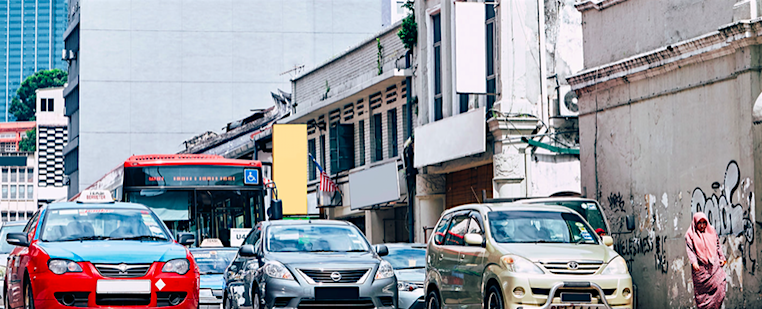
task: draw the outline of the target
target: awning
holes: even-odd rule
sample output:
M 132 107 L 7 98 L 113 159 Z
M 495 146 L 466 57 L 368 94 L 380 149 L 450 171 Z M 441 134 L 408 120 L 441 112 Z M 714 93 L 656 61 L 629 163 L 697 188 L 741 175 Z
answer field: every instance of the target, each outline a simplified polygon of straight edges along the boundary
M 525 142 L 532 146 L 543 148 L 548 150 L 552 152 L 563 154 L 570 154 L 579 155 L 580 153 L 579 148 L 575 148 L 559 147 L 544 143 L 523 137 L 521 139 Z

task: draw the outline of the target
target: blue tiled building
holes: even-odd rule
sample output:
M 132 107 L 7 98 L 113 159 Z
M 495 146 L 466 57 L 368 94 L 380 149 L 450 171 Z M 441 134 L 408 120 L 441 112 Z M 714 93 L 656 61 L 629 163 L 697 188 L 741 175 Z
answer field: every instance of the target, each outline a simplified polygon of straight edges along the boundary
M 61 52 L 63 48 L 63 36 L 68 23 L 67 16 L 68 0 L 1 0 L 0 5 L 0 47 L 3 52 L 0 56 L 0 74 L 5 77 L 0 80 L 0 122 L 14 121 L 13 115 L 8 113 L 11 101 L 23 79 L 40 70 L 55 68 L 66 70 L 67 66 L 61 59 Z

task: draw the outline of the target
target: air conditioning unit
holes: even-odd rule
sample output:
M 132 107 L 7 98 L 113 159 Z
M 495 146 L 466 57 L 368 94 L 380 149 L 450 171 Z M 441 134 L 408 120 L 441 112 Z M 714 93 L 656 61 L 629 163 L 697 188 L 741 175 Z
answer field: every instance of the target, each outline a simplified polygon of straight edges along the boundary
M 562 117 L 575 117 L 579 115 L 579 111 L 578 100 L 576 93 L 572 91 L 570 85 L 561 85 L 558 89 L 558 93 L 557 97 L 555 101 L 556 105 L 556 110 L 557 116 Z

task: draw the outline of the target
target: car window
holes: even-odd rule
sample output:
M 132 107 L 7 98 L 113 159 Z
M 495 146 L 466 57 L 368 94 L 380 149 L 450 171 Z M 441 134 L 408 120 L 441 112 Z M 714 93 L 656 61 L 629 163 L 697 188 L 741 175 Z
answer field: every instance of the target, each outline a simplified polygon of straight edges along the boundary
M 249 245 L 255 245 L 258 241 L 260 237 L 261 231 L 261 225 L 259 225 L 253 229 L 252 230 L 244 241 L 244 245 L 248 244 Z
M 383 259 L 389 262 L 395 270 L 403 269 L 424 268 L 425 266 L 426 248 L 404 247 L 389 247 L 389 254 L 383 257 Z
M 445 241 L 445 245 L 465 245 L 464 237 L 468 229 L 469 219 L 467 215 L 460 215 L 454 217 L 452 221 L 451 225 L 447 233 L 446 232 L 447 236 Z
M 445 235 L 450 219 L 450 215 L 447 215 L 441 219 L 437 227 L 435 228 L 434 235 L 433 234 L 435 244 L 439 245 L 443 245 L 444 241 L 446 235 Z
M 594 231 L 598 229 L 603 229 L 606 234 L 610 234 L 605 223 L 603 215 L 600 208 L 596 203 L 588 201 L 545 201 L 534 203 L 535 204 L 552 205 L 563 206 L 575 211 L 583 217 L 587 221 Z
M 0 230 L 0 254 L 9 254 L 15 247 L 15 246 L 8 244 L 6 240 L 8 233 L 15 233 L 22 232 L 25 226 L 23 225 L 12 225 L 8 226 L 3 226 Z
M 272 226 L 268 227 L 266 232 L 267 244 L 267 250 L 271 252 L 368 252 L 370 247 L 364 237 L 357 228 L 350 226 L 322 225 L 287 225 L 285 226 Z
M 236 250 L 205 249 L 191 249 L 191 253 L 198 267 L 201 274 L 223 274 L 228 266 L 235 257 L 237 252 Z
M 479 222 L 476 218 L 475 219 L 473 214 L 472 213 L 467 233 L 483 234 L 483 230 Z
M 45 241 L 64 241 L 98 239 L 120 239 L 161 240 L 166 241 L 170 240 L 161 223 L 150 211 L 137 209 L 97 208 L 83 208 L 76 209 L 49 210 L 43 228 L 41 239 Z
M 37 220 L 39 215 L 39 211 L 37 211 L 31 218 L 24 227 L 23 230 L 24 233 L 29 233 L 31 226 L 36 225 Z
M 582 218 L 575 214 L 569 213 L 546 211 L 493 211 L 488 214 L 491 235 L 496 242 L 503 243 L 532 243 L 541 242 L 564 243 L 581 243 L 598 244 L 597 240 L 590 226 Z

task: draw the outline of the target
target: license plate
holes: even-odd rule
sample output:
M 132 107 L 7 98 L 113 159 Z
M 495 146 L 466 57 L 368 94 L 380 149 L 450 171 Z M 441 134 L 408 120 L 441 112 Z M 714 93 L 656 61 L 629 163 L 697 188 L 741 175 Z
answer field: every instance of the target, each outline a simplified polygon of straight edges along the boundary
M 315 287 L 315 300 L 351 300 L 359 298 L 359 287 Z
M 96 293 L 99 294 L 150 294 L 151 290 L 151 280 L 97 280 Z
M 561 293 L 561 302 L 570 303 L 590 303 L 592 299 L 592 297 L 590 293 Z

